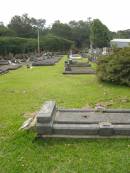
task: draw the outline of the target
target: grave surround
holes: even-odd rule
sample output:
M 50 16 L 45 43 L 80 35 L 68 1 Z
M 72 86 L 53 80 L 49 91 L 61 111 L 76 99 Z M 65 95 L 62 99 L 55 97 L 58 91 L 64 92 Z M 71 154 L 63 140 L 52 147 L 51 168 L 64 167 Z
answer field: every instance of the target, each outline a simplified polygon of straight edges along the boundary
M 8 65 L 0 66 L 0 74 L 4 74 L 9 72 L 11 70 L 17 70 L 17 69 L 22 67 L 22 64 L 16 64 L 14 65 Z
M 69 60 L 70 61 L 65 61 L 64 67 L 64 71 L 63 74 L 94 74 L 97 72 L 91 68 L 91 64 L 90 64 L 86 62 L 81 62 Z
M 129 137 L 130 135 L 130 110 L 126 110 L 106 109 L 101 111 L 93 109 L 86 109 L 88 110 L 80 109 L 57 109 L 55 101 L 48 101 L 43 105 L 41 109 L 37 115 L 37 121 L 36 125 L 37 133 L 39 137 L 70 137 L 85 138 L 108 137 L 106 138 L 117 137 Z

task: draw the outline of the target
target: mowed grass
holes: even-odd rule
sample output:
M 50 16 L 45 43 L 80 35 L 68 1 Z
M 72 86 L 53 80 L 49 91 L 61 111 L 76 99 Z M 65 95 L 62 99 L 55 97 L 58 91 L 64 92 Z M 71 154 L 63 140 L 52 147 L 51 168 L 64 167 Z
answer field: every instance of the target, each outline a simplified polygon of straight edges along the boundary
M 99 83 L 94 75 L 62 75 L 64 58 L 62 61 L 55 66 L 49 67 L 36 67 L 31 69 L 23 68 L 9 73 L 0 77 L 0 173 L 96 173 L 130 173 L 130 139 L 53 139 L 35 140 L 36 134 L 33 132 L 20 131 L 19 128 L 25 119 L 24 114 L 35 112 L 40 108 L 44 101 L 51 100 L 55 100 L 58 106 L 63 108 L 86 108 L 95 107 L 95 105 L 99 103 L 108 107 L 109 108 L 130 108 L 130 87 L 112 85 L 112 84 Z

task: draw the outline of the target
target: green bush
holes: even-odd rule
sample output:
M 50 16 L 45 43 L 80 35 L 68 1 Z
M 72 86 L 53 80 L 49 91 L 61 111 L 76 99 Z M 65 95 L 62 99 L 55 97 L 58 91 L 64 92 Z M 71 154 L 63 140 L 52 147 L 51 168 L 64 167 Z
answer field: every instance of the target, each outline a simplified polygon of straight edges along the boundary
M 100 57 L 97 62 L 97 76 L 99 80 L 104 81 L 113 82 L 117 84 L 122 84 L 130 86 L 130 48 L 123 48 L 125 49 L 121 49 L 114 51 L 114 53 L 112 55 L 108 56 Z

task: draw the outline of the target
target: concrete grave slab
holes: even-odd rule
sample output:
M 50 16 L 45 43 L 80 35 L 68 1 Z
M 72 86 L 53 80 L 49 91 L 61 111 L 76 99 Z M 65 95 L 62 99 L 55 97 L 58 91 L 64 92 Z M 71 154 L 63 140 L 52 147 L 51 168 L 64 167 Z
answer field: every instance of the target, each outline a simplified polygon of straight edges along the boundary
M 0 60 L 0 65 L 9 65 L 9 61 L 7 60 Z
M 64 70 L 63 74 L 94 74 L 97 72 L 90 67 L 90 64 L 87 63 L 77 62 L 76 63 L 72 61 L 65 61 L 65 68 L 64 66 L 65 72 Z
M 90 66 L 92 65 L 87 62 L 82 62 L 70 60 L 69 60 L 64 63 L 70 63 L 68 64 L 72 67 L 92 67 Z
M 55 56 L 51 57 L 46 57 L 42 58 L 39 60 L 35 59 L 32 63 L 32 66 L 52 66 L 56 64 L 56 63 L 60 61 L 63 56 Z
M 0 66 L 0 74 L 4 74 L 9 72 L 11 70 L 15 70 L 23 66 L 20 64 L 15 64 L 13 65 L 8 65 Z
M 70 67 L 70 70 L 69 70 L 65 68 L 65 72 L 64 70 L 63 74 L 96 74 L 96 71 L 89 67 Z
M 130 137 L 130 110 L 125 110 L 107 109 L 100 111 L 93 109 L 83 110 L 85 109 L 57 109 L 56 107 L 56 103 L 53 101 L 47 101 L 43 106 L 37 115 L 37 125 L 36 123 L 38 137 L 39 136 L 44 137 L 76 137 L 80 138 L 109 137 Z

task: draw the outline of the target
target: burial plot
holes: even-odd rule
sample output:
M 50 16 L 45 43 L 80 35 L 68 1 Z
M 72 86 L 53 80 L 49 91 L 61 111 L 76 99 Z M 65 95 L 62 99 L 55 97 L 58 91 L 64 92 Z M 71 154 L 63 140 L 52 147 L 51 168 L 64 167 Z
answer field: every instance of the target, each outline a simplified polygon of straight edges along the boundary
M 56 64 L 62 57 L 60 56 L 61 57 L 57 56 L 58 57 L 52 57 L 48 56 L 50 57 L 45 57 L 39 60 L 36 60 L 36 59 L 32 62 L 32 66 L 51 66 Z
M 70 54 L 69 57 L 69 59 L 75 60 L 83 58 L 80 56 L 82 55 L 76 54 Z
M 65 72 L 64 70 L 63 74 L 94 74 L 97 72 L 91 68 L 92 67 L 80 66 L 74 66 L 69 63 L 70 62 L 65 62 L 65 68 L 64 66 Z
M 20 64 L 12 64 L 14 65 L 9 64 L 11 65 L 5 65 L 0 67 L 0 74 L 4 74 L 9 72 L 9 70 L 15 70 L 23 66 Z
M 9 71 L 7 67 L 1 66 L 0 69 L 0 74 L 5 74 L 9 72 Z
M 54 101 L 47 101 L 43 106 L 39 112 L 37 116 L 37 124 L 36 122 L 37 133 L 39 137 L 62 137 L 89 138 L 93 138 L 100 137 L 98 138 L 107 137 L 130 137 L 130 110 L 112 110 L 108 109 L 104 110 L 87 109 L 89 110 L 77 109 L 57 109 Z
M 0 60 L 0 65 L 8 65 L 9 63 L 9 61 L 7 60 Z
M 54 62 L 49 60 L 44 60 L 40 61 L 34 61 L 32 62 L 32 66 L 50 66 L 54 65 Z
M 12 64 L 14 65 L 9 65 L 7 66 L 8 70 L 15 70 L 23 66 L 20 64 Z
M 64 62 L 66 63 L 70 63 L 68 64 L 72 67 L 91 67 L 91 63 L 90 65 L 89 62 L 82 62 L 70 60 L 66 61 Z

